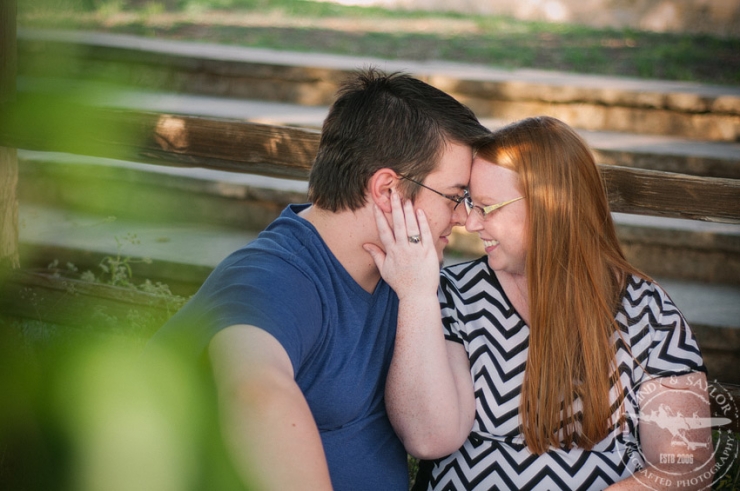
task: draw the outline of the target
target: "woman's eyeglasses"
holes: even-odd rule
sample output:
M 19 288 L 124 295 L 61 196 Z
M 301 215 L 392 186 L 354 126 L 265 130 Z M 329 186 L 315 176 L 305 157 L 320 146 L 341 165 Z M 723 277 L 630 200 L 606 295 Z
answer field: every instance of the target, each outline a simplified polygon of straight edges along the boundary
M 415 184 L 425 188 L 449 200 L 453 201 L 455 205 L 453 209 L 457 209 L 460 204 L 464 204 L 468 215 L 475 211 L 482 220 L 484 218 L 493 212 L 507 205 L 522 199 L 524 197 L 519 197 L 496 204 L 483 207 L 474 205 L 471 197 L 467 189 L 463 191 L 463 195 L 460 196 L 444 194 L 422 183 L 399 174 L 401 178 L 409 181 Z
M 519 197 L 496 204 L 488 206 L 483 207 L 474 205 L 471 197 L 467 193 L 464 201 L 467 212 L 469 216 L 473 211 L 477 213 L 479 218 L 483 219 L 491 213 L 507 205 L 515 202 L 519 200 L 523 199 L 523 197 Z

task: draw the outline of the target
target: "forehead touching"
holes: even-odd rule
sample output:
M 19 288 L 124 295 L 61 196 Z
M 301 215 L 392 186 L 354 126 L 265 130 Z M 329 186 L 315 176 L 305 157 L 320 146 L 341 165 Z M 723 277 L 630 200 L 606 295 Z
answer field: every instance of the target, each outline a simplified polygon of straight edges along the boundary
M 463 189 L 469 184 L 471 167 L 473 160 L 473 151 L 471 146 L 465 144 L 453 142 L 447 142 L 445 145 L 435 168 L 427 177 L 426 182 L 434 182 L 450 189 Z
M 517 190 L 521 187 L 518 174 L 512 170 L 484 158 L 477 156 L 474 160 L 471 173 L 470 191 L 474 198 L 482 199 L 489 198 L 498 198 L 505 195 L 512 190 Z

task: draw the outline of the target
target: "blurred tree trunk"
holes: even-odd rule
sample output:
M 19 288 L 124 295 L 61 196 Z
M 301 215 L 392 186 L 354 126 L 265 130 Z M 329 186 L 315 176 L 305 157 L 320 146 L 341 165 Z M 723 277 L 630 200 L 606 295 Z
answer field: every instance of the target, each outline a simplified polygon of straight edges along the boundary
M 15 148 L 0 147 L 0 268 L 19 268 L 18 239 L 18 204 L 16 192 L 18 176 L 17 152 Z M 3 113 L 3 106 L 13 101 L 15 97 L 17 60 L 16 36 L 17 0 L 0 0 L 0 118 Z

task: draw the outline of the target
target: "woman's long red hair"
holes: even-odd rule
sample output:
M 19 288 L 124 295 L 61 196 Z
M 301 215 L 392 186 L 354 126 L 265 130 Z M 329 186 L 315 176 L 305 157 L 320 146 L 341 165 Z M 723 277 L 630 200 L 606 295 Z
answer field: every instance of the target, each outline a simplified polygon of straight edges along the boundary
M 609 401 L 612 384 L 622 394 L 616 362 L 615 336 L 619 336 L 615 315 L 628 273 L 646 277 L 627 262 L 619 244 L 609 208 L 605 188 L 592 154 L 585 142 L 565 123 L 550 117 L 527 118 L 495 132 L 487 143 L 478 150 L 478 157 L 516 172 L 529 210 L 528 249 L 526 263 L 530 319 L 529 350 L 523 385 L 520 412 L 522 429 L 526 443 L 533 452 L 540 454 L 552 447 L 576 445 L 588 449 L 607 436 L 615 422 L 611 418 L 621 397 Z

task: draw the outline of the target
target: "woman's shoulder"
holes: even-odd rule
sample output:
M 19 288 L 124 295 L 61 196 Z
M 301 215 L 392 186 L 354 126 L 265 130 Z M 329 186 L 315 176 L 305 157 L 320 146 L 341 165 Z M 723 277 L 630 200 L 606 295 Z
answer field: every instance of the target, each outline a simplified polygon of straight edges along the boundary
M 633 335 L 653 333 L 660 331 L 668 331 L 688 329 L 688 325 L 681 311 L 668 294 L 657 282 L 631 274 L 628 279 L 617 314 L 617 321 Z
M 660 306 L 667 305 L 674 305 L 668 294 L 658 283 L 653 280 L 636 275 L 630 274 L 627 278 L 626 284 L 622 296 L 622 303 L 624 306 L 651 303 L 656 303 Z
M 630 348 L 619 352 L 616 357 L 622 356 L 626 359 L 634 359 L 640 361 L 635 368 L 635 381 L 639 380 L 644 372 L 654 376 L 664 376 L 668 374 L 680 374 L 692 371 L 705 371 L 702 355 L 694 335 L 684 316 L 667 293 L 657 282 L 636 276 L 628 278 L 622 303 L 616 317 L 623 333 L 622 340 Z

